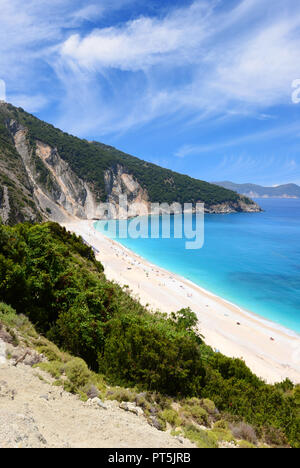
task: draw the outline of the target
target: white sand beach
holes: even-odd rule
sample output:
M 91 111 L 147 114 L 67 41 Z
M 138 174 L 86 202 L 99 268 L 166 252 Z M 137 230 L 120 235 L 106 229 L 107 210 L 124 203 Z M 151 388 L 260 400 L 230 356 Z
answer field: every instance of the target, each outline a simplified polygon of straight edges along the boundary
M 205 342 L 217 350 L 228 356 L 242 358 L 253 372 L 269 383 L 274 383 L 289 378 L 295 383 L 300 383 L 300 336 L 293 332 L 240 308 L 205 290 L 179 276 L 169 272 L 152 264 L 125 248 L 120 244 L 106 237 L 94 229 L 92 221 L 77 221 L 63 225 L 70 231 L 82 236 L 84 240 L 98 250 L 97 259 L 102 262 L 107 278 L 116 282 L 122 286 L 128 285 L 133 295 L 138 296 L 141 303 L 153 310 L 159 309 L 164 312 L 176 311 L 184 307 L 189 307 L 197 314 L 199 321 L 199 329 L 205 338 Z

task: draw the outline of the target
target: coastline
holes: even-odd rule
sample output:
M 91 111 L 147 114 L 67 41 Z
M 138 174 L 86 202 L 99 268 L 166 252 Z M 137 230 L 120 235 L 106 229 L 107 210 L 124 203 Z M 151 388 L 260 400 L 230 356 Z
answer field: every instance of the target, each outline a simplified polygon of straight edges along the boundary
M 93 221 L 76 221 L 62 224 L 66 229 L 79 235 L 87 242 L 99 251 L 96 255 L 97 259 L 103 264 L 105 273 L 108 279 L 116 282 L 123 286 L 127 285 L 132 294 L 139 298 L 141 303 L 151 309 L 169 313 L 189 306 L 198 316 L 200 332 L 204 335 L 206 343 L 229 357 L 235 357 L 242 358 L 254 373 L 269 383 L 279 382 L 287 378 L 296 383 L 300 383 L 300 336 L 295 332 L 239 307 L 186 279 L 153 264 L 114 240 L 95 230 Z

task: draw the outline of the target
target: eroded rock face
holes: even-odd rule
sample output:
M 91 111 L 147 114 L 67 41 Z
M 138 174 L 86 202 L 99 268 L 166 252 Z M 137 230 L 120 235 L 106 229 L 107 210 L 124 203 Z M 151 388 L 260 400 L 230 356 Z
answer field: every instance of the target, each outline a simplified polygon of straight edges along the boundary
M 127 197 L 128 207 L 129 212 L 128 213 L 129 217 L 136 216 L 140 216 L 149 214 L 150 206 L 148 194 L 134 178 L 132 175 L 128 174 L 122 166 L 118 165 L 114 168 L 111 168 L 105 171 L 104 177 L 105 181 L 105 189 L 107 194 L 108 202 L 114 204 L 115 206 L 119 206 L 119 197 L 123 195 Z M 121 206 L 117 213 L 117 218 L 123 218 L 127 216 Z
M 12 119 L 9 123 L 9 128 L 14 140 L 15 146 L 22 159 L 33 193 L 34 200 L 45 219 L 61 222 L 65 222 L 78 219 L 100 219 L 108 217 L 96 200 L 91 187 L 77 176 L 70 168 L 67 162 L 62 159 L 56 149 L 41 141 L 37 140 L 33 149 L 28 142 L 28 130 Z M 119 197 L 123 195 L 127 197 L 129 213 L 129 217 L 147 214 L 150 207 L 148 194 L 133 177 L 119 164 L 116 168 L 110 168 L 105 171 L 104 178 L 107 201 L 115 207 L 115 218 L 125 218 L 128 214 L 119 207 Z M 5 210 L 8 202 L 3 196 L 3 216 L 5 219 Z
M 36 140 L 34 149 L 30 146 L 27 138 L 27 130 L 16 122 L 11 120 L 9 127 L 14 139 L 16 149 L 22 158 L 30 183 L 33 189 L 33 196 L 35 201 L 45 218 L 59 222 L 69 221 L 75 219 L 91 219 L 96 216 L 96 204 L 91 191 L 87 184 L 77 177 L 66 162 L 60 156 L 56 149 L 40 141 Z

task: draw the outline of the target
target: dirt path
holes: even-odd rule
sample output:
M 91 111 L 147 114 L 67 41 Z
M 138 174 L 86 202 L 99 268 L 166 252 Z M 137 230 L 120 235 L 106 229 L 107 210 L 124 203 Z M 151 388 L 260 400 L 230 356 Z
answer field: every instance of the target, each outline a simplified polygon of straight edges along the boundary
M 50 382 L 51 378 L 46 374 L 23 364 L 14 367 L 11 362 L 1 359 L 1 352 L 3 358 L 4 343 L 0 341 L 0 448 L 27 447 L 46 447 L 66 447 L 147 448 L 175 448 L 194 447 L 187 439 L 178 440 L 168 433 L 159 431 L 149 425 L 144 417 L 134 415 L 119 408 L 117 402 L 104 402 L 108 409 L 92 406 L 82 402 L 75 396 L 63 391 L 60 387 L 55 387 L 39 378 L 37 374 L 45 377 Z

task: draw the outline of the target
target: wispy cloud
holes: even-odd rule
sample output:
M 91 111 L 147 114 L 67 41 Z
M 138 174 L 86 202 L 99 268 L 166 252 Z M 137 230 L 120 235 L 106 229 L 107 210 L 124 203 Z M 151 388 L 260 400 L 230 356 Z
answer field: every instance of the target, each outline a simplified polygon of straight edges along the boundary
M 100 27 L 93 26 L 113 10 L 131 4 L 143 3 L 136 0 L 113 0 L 109 2 L 90 0 L 27 0 L 25 9 L 22 0 L 0 0 L 0 78 L 6 80 L 8 96 L 25 102 L 32 96 L 32 108 L 42 107 L 56 99 L 56 92 L 60 93 L 59 100 L 66 114 L 58 116 L 59 124 L 66 129 L 83 134 L 87 132 L 103 135 L 115 131 L 122 132 L 155 120 L 182 119 L 193 123 L 215 118 L 254 114 L 259 116 L 270 115 L 271 106 L 290 103 L 291 82 L 300 76 L 300 5 L 298 0 L 254 0 L 240 0 L 233 6 L 224 0 L 196 0 L 182 3 L 183 7 L 170 7 L 159 15 L 136 15 L 133 8 L 130 20 Z M 85 111 L 87 104 L 90 112 Z
M 212 11 L 206 2 L 195 2 L 191 7 L 178 10 L 162 19 L 143 17 L 138 18 L 116 27 L 97 29 L 82 38 L 79 34 L 71 35 L 62 45 L 60 52 L 62 57 L 74 61 L 79 65 L 91 71 L 113 68 L 121 70 L 136 72 L 141 70 L 146 71 L 158 65 L 181 66 L 189 62 L 195 62 L 198 53 L 197 49 L 206 35 L 207 18 Z
M 251 113 L 268 114 L 263 110 L 273 106 L 290 102 L 290 87 L 292 80 L 300 74 L 300 33 L 300 4 L 294 0 L 287 0 L 283 10 L 281 1 L 273 0 L 271 7 L 268 0 L 243 0 L 233 9 L 218 9 L 220 2 L 209 2 L 196 0 L 190 6 L 173 10 L 162 18 L 141 17 L 113 27 L 94 30 L 87 34 L 73 34 L 59 47 L 60 62 L 72 68 L 78 67 L 85 73 L 98 77 L 98 87 L 107 88 L 107 84 L 114 84 L 113 96 L 108 95 L 110 99 L 98 102 L 108 112 L 104 127 L 109 132 L 112 128 L 122 130 L 161 117 L 180 113 L 196 120 L 209 116 Z M 114 98 L 124 104 L 113 113 L 107 102 L 114 103 Z
M 249 134 L 236 138 L 231 139 L 216 143 L 200 145 L 197 144 L 195 145 L 186 144 L 179 148 L 175 154 L 176 157 L 182 158 L 193 155 L 200 155 L 198 154 L 213 152 L 217 150 L 222 150 L 233 147 L 246 144 L 259 142 L 263 140 L 270 139 L 274 140 L 279 139 L 285 136 L 292 136 L 294 137 L 298 135 L 300 126 L 300 122 L 294 122 L 293 125 L 289 125 L 278 127 L 272 128 L 272 129 L 260 132 L 256 132 Z
M 25 103 L 31 111 L 38 110 L 55 98 L 55 93 L 52 89 L 53 96 L 49 95 L 49 88 L 59 86 L 59 83 L 54 83 L 55 78 L 54 74 L 56 59 L 55 52 L 61 43 L 65 40 L 86 21 L 96 20 L 108 10 L 111 11 L 136 0 L 111 0 L 109 6 L 107 1 L 91 2 L 87 0 L 45 0 L 28 0 L 25 5 L 22 0 L 0 0 L 0 78 L 6 81 L 8 99 L 16 104 Z

